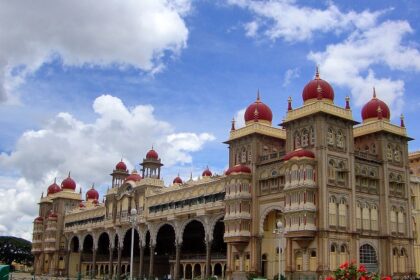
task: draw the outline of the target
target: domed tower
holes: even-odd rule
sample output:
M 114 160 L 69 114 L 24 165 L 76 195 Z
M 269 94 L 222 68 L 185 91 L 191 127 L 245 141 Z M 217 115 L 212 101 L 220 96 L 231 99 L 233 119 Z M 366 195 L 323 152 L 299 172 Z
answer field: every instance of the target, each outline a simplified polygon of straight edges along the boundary
M 122 158 L 121 161 L 117 163 L 113 171 L 110 175 L 112 176 L 112 188 L 116 188 L 120 186 L 124 182 L 125 178 L 129 175 L 127 167 Z
M 153 148 L 147 152 L 146 156 L 141 164 L 142 168 L 142 177 L 145 178 L 151 178 L 160 179 L 160 171 L 163 164 L 162 164 L 158 154 Z

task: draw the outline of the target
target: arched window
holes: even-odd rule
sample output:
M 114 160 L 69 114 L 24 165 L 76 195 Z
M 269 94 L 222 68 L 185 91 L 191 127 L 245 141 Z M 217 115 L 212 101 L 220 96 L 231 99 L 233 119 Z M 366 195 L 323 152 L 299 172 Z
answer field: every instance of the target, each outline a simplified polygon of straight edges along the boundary
M 395 150 L 394 151 L 394 159 L 396 162 L 400 162 L 401 160 L 401 153 L 398 146 L 397 146 Z
M 346 201 L 343 197 L 340 201 L 338 209 L 339 215 L 339 226 L 342 227 L 347 227 L 347 206 Z
M 336 137 L 336 143 L 337 147 L 342 148 L 344 148 L 345 144 L 344 143 L 344 136 L 341 130 L 338 130 Z
M 368 271 L 377 271 L 377 258 L 375 249 L 370 245 L 369 244 L 365 244 L 360 247 L 359 251 L 360 259 L 360 264 L 361 264 L 365 265 Z
M 362 228 L 362 224 L 361 220 L 362 214 L 362 208 L 360 202 L 357 203 L 356 212 L 356 228 L 359 230 L 363 229 Z
M 349 260 L 349 256 L 347 248 L 347 246 L 343 244 L 340 246 L 339 261 L 340 265 L 341 264 Z
M 315 249 L 310 252 L 309 266 L 309 270 L 312 271 L 316 271 L 317 269 L 317 255 Z
M 309 131 L 310 135 L 310 143 L 311 145 L 315 145 L 315 134 L 314 129 L 311 125 L 310 129 L 310 133 Z
M 363 230 L 370 230 L 370 219 L 369 206 L 366 202 L 362 210 L 362 226 Z
M 391 231 L 394 233 L 398 232 L 397 231 L 397 212 L 395 207 L 392 207 L 391 210 L 390 217 L 391 227 Z
M 294 134 L 294 145 L 295 149 L 301 148 L 301 139 L 300 134 L 297 130 Z
M 371 211 L 371 230 L 376 231 L 378 231 L 378 209 L 376 205 L 373 205 L 370 211 Z
M 335 270 L 337 269 L 337 253 L 338 249 L 336 244 L 332 244 L 330 247 L 330 270 L 334 271 Z
M 387 151 L 386 155 L 387 153 L 387 158 L 388 160 L 392 160 L 393 156 L 393 153 L 391 144 L 388 144 L 387 147 Z
M 329 200 L 329 225 L 335 227 L 337 224 L 337 205 L 336 198 L 333 196 L 331 196 Z
M 241 163 L 246 163 L 247 157 L 247 152 L 245 148 L 246 147 L 242 148 L 241 155 Z
M 309 133 L 307 129 L 304 129 L 302 132 L 302 142 L 301 140 L 302 147 L 307 147 L 309 144 Z
M 402 248 L 399 257 L 399 262 L 398 271 L 401 273 L 406 273 L 407 271 L 407 257 L 408 257 L 406 252 L 404 248 Z
M 296 271 L 302 271 L 303 269 L 303 258 L 302 253 L 301 251 L 297 251 L 295 255 Z
M 405 215 L 404 210 L 402 207 L 398 213 L 397 217 L 398 225 L 398 232 L 401 233 L 405 233 Z
M 329 128 L 327 134 L 327 144 L 329 145 L 333 145 L 335 144 L 334 133 L 332 128 Z
M 393 248 L 392 253 L 392 261 L 393 273 L 398 273 L 398 264 L 399 252 L 398 248 Z
M 328 166 L 328 179 L 335 180 L 336 166 L 335 161 L 332 159 L 330 159 Z

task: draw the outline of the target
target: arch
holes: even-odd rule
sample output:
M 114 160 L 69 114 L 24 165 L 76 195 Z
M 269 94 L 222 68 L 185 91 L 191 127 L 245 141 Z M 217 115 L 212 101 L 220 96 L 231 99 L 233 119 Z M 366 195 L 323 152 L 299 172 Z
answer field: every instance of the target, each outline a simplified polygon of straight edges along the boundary
M 211 218 L 208 224 L 208 229 L 209 229 L 208 233 L 208 237 L 210 241 L 212 241 L 214 237 L 214 230 L 217 223 L 224 218 L 225 214 L 223 213 Z
M 163 223 L 158 229 L 156 239 L 155 255 L 156 261 L 159 265 L 159 269 L 155 272 L 155 276 L 159 278 L 163 278 L 171 273 L 171 269 L 169 260 L 175 258 L 175 254 L 176 248 L 175 249 L 176 235 L 175 228 L 169 223 Z
M 205 235 L 207 235 L 206 229 L 206 225 L 204 221 L 201 221 L 203 220 L 197 217 L 195 217 L 190 219 L 189 219 L 185 221 L 180 225 L 179 230 L 179 235 L 182 239 L 183 237 L 186 226 L 190 223 L 194 221 L 196 221 L 202 224 L 203 228 L 205 232 Z
M 259 232 L 261 237 L 263 236 L 264 232 L 264 222 L 266 218 L 266 217 L 271 211 L 275 210 L 279 211 L 283 213 L 284 211 L 284 207 L 279 205 L 274 204 L 270 204 L 270 205 L 263 207 L 265 208 L 260 209 L 260 228 Z
M 69 239 L 68 248 L 68 249 L 70 252 L 74 252 L 77 253 L 79 251 L 80 245 L 79 237 L 75 235 Z
M 192 219 L 185 225 L 182 238 L 183 242 L 182 243 L 182 249 L 183 255 L 192 254 L 201 254 L 205 255 L 206 251 L 205 236 L 206 235 L 205 228 L 202 222 L 196 219 Z
M 94 240 L 93 235 L 89 234 L 86 234 L 83 238 L 82 244 L 82 248 L 83 252 L 88 252 L 92 253 L 94 248 Z
M 378 268 L 378 262 L 377 258 L 376 249 L 369 243 L 363 243 L 359 248 L 359 260 L 360 264 L 362 264 L 366 266 L 366 268 L 369 272 L 373 272 L 377 270 Z
M 110 243 L 110 238 L 108 233 L 107 232 L 103 232 L 99 234 L 99 237 L 98 237 L 96 246 L 97 250 L 97 254 L 102 255 L 100 254 L 104 255 L 109 253 Z

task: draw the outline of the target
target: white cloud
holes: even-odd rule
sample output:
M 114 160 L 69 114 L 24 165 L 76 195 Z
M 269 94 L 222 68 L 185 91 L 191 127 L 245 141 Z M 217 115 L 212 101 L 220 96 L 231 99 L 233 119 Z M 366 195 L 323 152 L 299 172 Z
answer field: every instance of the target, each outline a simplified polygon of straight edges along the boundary
M 86 190 L 93 182 L 97 185 L 110 185 L 110 178 L 109 174 L 122 156 L 130 169 L 134 167 L 139 168 L 138 164 L 153 144 L 166 167 L 174 169 L 178 165 L 187 170 L 192 163 L 191 152 L 195 152 L 201 149 L 207 143 L 216 139 L 212 134 L 205 132 L 198 134 L 190 132 L 175 133 L 173 125 L 155 118 L 152 105 L 139 105 L 132 108 L 127 108 L 120 99 L 109 95 L 102 95 L 93 102 L 93 109 L 98 116 L 92 123 L 86 123 L 65 112 L 60 113 L 39 130 L 26 131 L 19 139 L 14 150 L 9 154 L 0 154 L 0 169 L 7 174 L 0 178 L 0 233 L 5 233 L 23 235 L 24 229 L 31 229 L 31 222 L 36 215 L 37 207 L 36 203 L 42 191 L 46 191 L 47 186 L 52 183 L 54 177 L 58 177 L 58 183 L 67 176 L 69 169 L 77 184 Z
M 246 108 L 244 108 L 236 112 L 234 119 L 235 119 L 235 128 L 240 128 L 245 126 L 245 119 L 244 115 L 245 115 Z
M 346 13 L 339 10 L 337 6 L 329 2 L 325 10 L 310 7 L 297 5 L 296 1 L 290 0 L 262 1 L 244 0 L 228 0 L 229 4 L 234 5 L 250 10 L 255 17 L 253 20 L 245 25 L 247 35 L 253 37 L 257 35 L 257 29 L 265 36 L 272 40 L 281 39 L 290 42 L 294 42 L 310 40 L 317 31 L 322 33 L 331 32 L 340 33 L 351 28 L 359 28 L 364 29 L 374 25 L 378 16 L 383 12 L 377 12 L 363 11 L 359 13 L 354 11 L 350 11 Z
M 186 15 L 191 8 L 189 0 L 151 0 L 103 1 L 99 4 L 92 0 L 82 1 L 49 0 L 40 2 L 26 1 L 0 1 L 0 74 L 0 102 L 11 97 L 10 92 L 25 80 L 26 76 L 35 72 L 44 64 L 59 56 L 64 66 L 98 66 L 102 67 L 117 66 L 121 68 L 129 66 L 153 73 L 164 69 L 163 58 L 168 51 L 176 54 L 187 46 L 188 30 L 182 17 Z
M 331 82 L 337 85 L 344 86 L 350 89 L 356 105 L 361 106 L 372 97 L 372 87 L 375 86 L 378 96 L 389 104 L 394 113 L 393 116 L 398 117 L 403 105 L 404 81 L 385 77 L 378 77 L 374 70 L 377 67 L 385 66 L 391 70 L 416 71 L 420 71 L 420 52 L 414 47 L 404 44 L 403 37 L 412 32 L 410 25 L 404 21 L 387 21 L 364 31 L 355 31 L 344 41 L 340 43 L 328 45 L 324 52 L 311 52 L 308 57 L 314 61 L 321 65 L 321 75 Z
M 300 74 L 299 73 L 299 69 L 297 68 L 292 68 L 294 69 L 289 69 L 285 72 L 283 80 L 283 82 L 282 86 L 285 87 L 290 84 L 291 80 L 295 78 L 298 78 Z

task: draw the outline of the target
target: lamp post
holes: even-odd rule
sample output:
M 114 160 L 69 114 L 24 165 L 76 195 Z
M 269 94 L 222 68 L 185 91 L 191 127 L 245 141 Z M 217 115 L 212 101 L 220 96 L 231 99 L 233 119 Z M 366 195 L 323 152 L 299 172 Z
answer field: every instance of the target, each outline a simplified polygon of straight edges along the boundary
M 134 255 L 133 257 L 134 249 L 134 228 L 136 224 L 137 220 L 137 210 L 134 208 L 132 208 L 130 212 L 130 214 L 129 221 L 130 221 L 132 226 L 131 237 L 131 248 L 130 267 L 130 280 L 134 279 L 133 278 L 133 261 Z
M 279 260 L 278 267 L 279 271 L 278 276 L 278 280 L 281 280 L 282 270 L 282 258 L 284 246 L 283 245 L 283 240 L 284 226 L 282 222 L 280 221 L 278 221 L 276 225 L 278 227 L 272 232 L 277 235 L 278 239 Z

